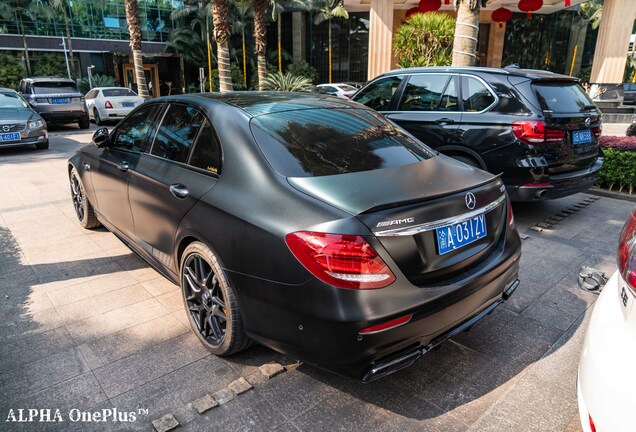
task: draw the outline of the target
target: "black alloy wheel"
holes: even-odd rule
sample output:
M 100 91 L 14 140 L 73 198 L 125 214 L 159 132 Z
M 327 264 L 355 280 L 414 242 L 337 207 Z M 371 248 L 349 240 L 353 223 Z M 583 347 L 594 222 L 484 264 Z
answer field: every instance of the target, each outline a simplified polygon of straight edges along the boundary
M 101 224 L 100 223 L 96 216 L 90 203 L 86 197 L 86 193 L 76 168 L 72 168 L 70 175 L 70 181 L 71 197 L 76 214 L 81 225 L 85 228 L 89 229 L 97 227 Z
M 212 353 L 220 356 L 233 354 L 251 345 L 251 340 L 244 334 L 241 317 L 235 296 L 215 256 L 207 246 L 199 242 L 194 242 L 188 246 L 184 252 L 181 267 L 181 282 L 186 310 L 192 327 L 199 339 Z
M 97 126 L 102 125 L 103 123 L 102 119 L 100 118 L 98 110 L 95 108 L 94 107 L 93 112 L 95 123 Z

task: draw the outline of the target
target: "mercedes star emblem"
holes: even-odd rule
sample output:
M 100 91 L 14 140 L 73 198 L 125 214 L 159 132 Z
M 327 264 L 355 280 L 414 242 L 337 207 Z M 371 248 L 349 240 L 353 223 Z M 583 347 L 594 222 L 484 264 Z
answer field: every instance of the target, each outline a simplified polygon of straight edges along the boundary
M 476 204 L 476 198 L 473 193 L 470 193 L 470 192 L 466 194 L 465 199 L 465 203 L 468 208 L 468 209 L 472 210 L 475 208 Z

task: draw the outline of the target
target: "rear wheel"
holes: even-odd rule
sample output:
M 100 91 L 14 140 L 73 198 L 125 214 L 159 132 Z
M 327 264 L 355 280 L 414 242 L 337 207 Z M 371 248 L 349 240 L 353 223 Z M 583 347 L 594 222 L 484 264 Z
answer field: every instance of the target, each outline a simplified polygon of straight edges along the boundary
M 215 355 L 224 356 L 230 355 L 249 347 L 252 343 L 251 339 L 244 333 L 242 319 L 234 291 L 230 286 L 224 273 L 214 253 L 204 244 L 200 242 L 193 242 L 184 250 L 181 266 L 181 284 L 185 307 L 192 327 L 202 344 Z
M 473 167 L 479 168 L 482 169 L 482 167 L 477 160 L 469 156 L 461 155 L 452 155 L 451 157 L 454 159 L 464 163 Z
M 103 124 L 103 122 L 99 115 L 99 113 L 97 109 L 95 107 L 93 111 L 94 116 L 95 124 L 98 125 L 98 126 Z
M 70 174 L 70 184 L 72 201 L 79 221 L 82 226 L 87 229 L 91 229 L 100 226 L 100 223 L 96 216 L 92 207 L 86 196 L 85 190 L 77 170 L 73 168 Z
M 90 126 L 90 121 L 88 115 L 84 117 L 83 117 L 79 120 L 78 121 L 78 125 L 80 129 L 88 129 Z

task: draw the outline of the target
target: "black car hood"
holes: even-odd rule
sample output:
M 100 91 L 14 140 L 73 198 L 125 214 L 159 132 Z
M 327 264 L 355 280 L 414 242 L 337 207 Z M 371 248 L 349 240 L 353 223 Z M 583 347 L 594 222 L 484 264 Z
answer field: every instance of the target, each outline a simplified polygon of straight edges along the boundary
M 354 215 L 386 208 L 424 201 L 475 187 L 493 180 L 498 177 L 445 156 L 439 155 L 422 162 L 391 168 L 320 177 L 298 177 L 288 178 L 289 183 L 296 189 Z
M 10 124 L 17 123 L 26 122 L 30 120 L 37 120 L 41 117 L 29 109 L 11 108 L 0 108 L 0 124 Z

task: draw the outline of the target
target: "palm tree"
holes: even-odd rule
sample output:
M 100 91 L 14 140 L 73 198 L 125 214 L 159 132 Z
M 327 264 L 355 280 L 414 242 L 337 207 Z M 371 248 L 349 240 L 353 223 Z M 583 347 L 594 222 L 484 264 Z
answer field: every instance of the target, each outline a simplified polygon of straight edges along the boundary
M 229 91 L 233 90 L 231 71 L 229 47 L 230 29 L 230 25 L 228 17 L 229 12 L 228 7 L 227 0 L 214 0 L 212 4 L 212 12 L 214 31 L 214 37 L 217 44 L 217 52 L 220 87 L 221 92 Z
M 591 24 L 592 29 L 596 29 L 599 27 L 602 16 L 603 4 L 603 0 L 590 0 L 587 2 L 581 4 L 578 12 L 580 16 L 581 16 Z
M 22 37 L 24 55 L 25 59 L 27 76 L 31 76 L 31 67 L 28 48 L 26 38 L 26 33 L 23 21 L 23 15 L 35 22 L 38 17 L 50 19 L 53 18 L 53 12 L 48 3 L 41 0 L 0 0 L 0 16 L 3 20 L 12 21 L 17 21 Z
M 247 20 L 251 14 L 252 0 L 236 0 L 236 6 L 239 16 L 239 20 L 234 21 L 233 32 L 236 33 L 241 32 L 242 42 L 242 48 L 243 70 L 243 83 L 245 88 L 247 88 L 247 69 L 246 46 L 245 32 L 246 24 Z
M 486 6 L 487 0 L 454 0 L 454 5 L 457 12 L 457 16 L 453 49 L 453 53 L 452 66 L 474 66 L 477 62 L 477 48 L 479 28 L 479 16 L 480 8 Z
M 343 6 L 342 0 L 323 0 L 321 5 L 317 9 L 318 14 L 316 16 L 313 24 L 318 25 L 325 21 L 328 21 L 328 46 L 329 68 L 329 83 L 332 83 L 332 33 L 331 22 L 332 18 L 339 18 L 348 19 L 349 17 L 347 10 Z
M 70 27 L 67 9 L 68 5 L 68 0 L 49 0 L 50 6 L 55 10 L 62 13 L 64 20 L 67 41 L 67 45 L 69 56 L 71 60 L 71 77 L 74 77 L 74 68 L 72 44 Z
M 272 7 L 272 20 L 277 21 L 277 34 L 278 56 L 278 64 L 279 72 L 282 72 L 282 14 L 286 8 L 292 8 L 310 10 L 313 6 L 313 0 L 269 0 Z
M 143 60 L 141 46 L 141 30 L 137 0 L 125 0 L 125 6 L 126 16 L 129 32 L 131 49 L 133 54 L 133 60 L 135 71 L 135 76 L 137 84 L 137 88 L 139 96 L 146 100 L 150 99 L 143 66 Z
M 264 83 L 267 76 L 266 57 L 266 16 L 268 5 L 270 0 L 253 0 L 254 14 L 254 28 L 255 50 L 257 57 L 258 83 L 259 90 L 264 90 Z

